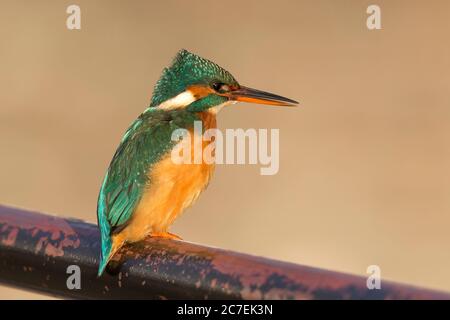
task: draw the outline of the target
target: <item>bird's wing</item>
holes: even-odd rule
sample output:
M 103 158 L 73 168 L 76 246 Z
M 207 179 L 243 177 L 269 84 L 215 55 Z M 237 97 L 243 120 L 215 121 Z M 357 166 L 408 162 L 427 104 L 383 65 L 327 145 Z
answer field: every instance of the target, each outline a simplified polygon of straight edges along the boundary
M 148 179 L 148 171 L 152 164 L 156 163 L 163 155 L 170 151 L 174 144 L 171 139 L 172 131 L 183 126 L 166 113 L 156 111 L 143 113 L 131 126 L 127 131 L 111 162 L 100 191 L 98 202 L 98 219 L 103 239 L 110 236 L 111 232 L 117 228 L 123 226 L 128 222 L 140 200 L 145 188 L 151 188 L 151 183 Z

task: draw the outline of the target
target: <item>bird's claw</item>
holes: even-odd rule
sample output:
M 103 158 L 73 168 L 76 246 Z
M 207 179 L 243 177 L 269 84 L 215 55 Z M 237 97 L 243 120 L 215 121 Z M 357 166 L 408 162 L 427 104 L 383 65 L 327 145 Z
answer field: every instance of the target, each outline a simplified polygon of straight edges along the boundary
M 153 238 L 161 238 L 165 239 L 178 240 L 178 241 L 182 240 L 182 238 L 174 234 L 167 232 L 153 232 L 149 235 Z

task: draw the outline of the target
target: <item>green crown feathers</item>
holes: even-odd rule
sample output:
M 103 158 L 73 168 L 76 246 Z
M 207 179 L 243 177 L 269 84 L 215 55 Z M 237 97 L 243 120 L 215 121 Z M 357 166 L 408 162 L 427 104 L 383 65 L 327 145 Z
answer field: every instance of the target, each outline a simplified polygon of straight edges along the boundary
M 151 102 L 150 107 L 155 107 L 167 100 L 183 92 L 189 85 L 201 84 L 210 85 L 215 82 L 219 82 L 231 85 L 239 85 L 230 73 L 213 62 L 198 56 L 182 48 L 176 55 L 170 67 L 165 68 L 160 78 L 155 86 Z

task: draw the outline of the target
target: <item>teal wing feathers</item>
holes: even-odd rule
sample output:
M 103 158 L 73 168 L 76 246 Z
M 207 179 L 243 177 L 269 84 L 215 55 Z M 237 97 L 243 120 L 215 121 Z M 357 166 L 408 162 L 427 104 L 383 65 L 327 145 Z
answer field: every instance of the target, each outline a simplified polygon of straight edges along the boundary
M 103 271 L 110 257 L 112 245 L 110 235 L 118 228 L 124 227 L 130 219 L 134 210 L 138 204 L 145 189 L 151 187 L 151 181 L 148 181 L 148 169 L 173 147 L 174 143 L 171 139 L 173 130 L 186 127 L 188 122 L 193 123 L 193 116 L 180 115 L 176 112 L 170 112 L 151 108 L 142 114 L 130 127 L 126 132 L 111 162 L 105 177 L 99 194 L 97 210 L 98 222 L 100 228 L 102 245 L 99 272 L 99 276 Z

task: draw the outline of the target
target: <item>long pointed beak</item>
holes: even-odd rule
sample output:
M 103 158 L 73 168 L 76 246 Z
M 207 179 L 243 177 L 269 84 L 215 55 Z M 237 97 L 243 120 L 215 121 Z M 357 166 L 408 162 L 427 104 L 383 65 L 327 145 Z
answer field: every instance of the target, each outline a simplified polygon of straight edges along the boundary
M 231 100 L 245 102 L 263 104 L 269 105 L 284 106 L 294 106 L 298 104 L 298 102 L 294 100 L 281 96 L 267 92 L 263 91 L 242 86 L 236 90 L 234 90 L 229 93 L 229 97 Z

